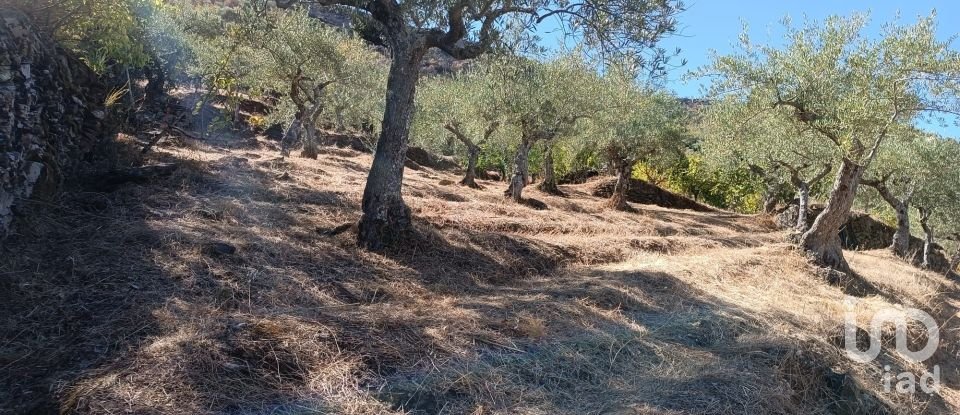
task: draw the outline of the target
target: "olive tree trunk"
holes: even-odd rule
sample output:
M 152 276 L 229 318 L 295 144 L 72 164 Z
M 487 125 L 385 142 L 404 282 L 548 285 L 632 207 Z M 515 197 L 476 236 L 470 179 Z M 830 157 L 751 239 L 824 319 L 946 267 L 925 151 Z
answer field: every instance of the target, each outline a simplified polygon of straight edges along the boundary
M 521 202 L 523 188 L 527 185 L 529 176 L 529 152 L 533 143 L 528 138 L 524 137 L 518 147 L 515 159 L 513 174 L 508 188 L 505 192 L 505 196 L 509 196 L 514 202 Z
M 897 220 L 897 228 L 894 234 L 891 248 L 896 255 L 900 257 L 906 257 L 908 254 L 910 238 L 910 227 L 909 212 L 910 206 L 908 201 L 903 200 L 898 202 L 894 207 L 896 212 Z
M 815 260 L 824 265 L 845 272 L 850 271 L 849 266 L 843 255 L 839 234 L 840 228 L 848 220 L 849 214 L 855 199 L 858 186 L 865 168 L 848 159 L 843 159 L 828 200 L 823 211 L 815 220 L 809 229 L 801 236 L 800 246 L 813 256 Z
M 607 203 L 610 208 L 621 211 L 629 211 L 630 207 L 627 202 L 627 192 L 629 191 L 632 172 L 633 163 L 626 160 L 620 160 L 617 164 L 616 168 L 617 172 L 617 180 L 610 198 Z
M 319 153 L 318 149 L 319 141 L 318 143 L 317 125 L 318 119 L 323 110 L 323 105 L 320 94 L 316 95 L 307 113 L 304 127 L 303 146 L 301 153 L 301 157 L 313 159 L 317 159 Z
M 810 191 L 810 186 L 806 183 L 802 183 L 797 190 L 799 202 L 797 219 L 795 229 L 800 232 L 805 232 L 808 228 L 807 213 L 809 209 Z
M 482 188 L 476 182 L 476 169 L 481 149 L 478 144 L 473 142 L 461 129 L 459 124 L 455 122 L 450 122 L 445 125 L 445 129 L 449 131 L 467 148 L 468 160 L 465 176 L 460 184 L 471 188 L 478 189 Z M 491 129 L 495 129 L 496 125 L 488 129 L 488 133 L 483 138 L 482 144 L 488 136 L 492 133 Z
M 388 77 L 385 109 L 381 132 L 362 198 L 362 215 L 358 228 L 358 245 L 371 250 L 380 250 L 404 241 L 412 229 L 411 213 L 401 196 L 404 163 L 408 142 L 408 136 L 420 63 L 426 48 L 422 40 L 415 36 L 398 34 L 393 37 L 392 59 Z
M 779 166 L 775 166 L 769 169 L 765 169 L 756 165 L 750 165 L 749 168 L 753 174 L 762 178 L 766 187 L 763 196 L 763 213 L 770 214 L 775 211 L 778 200 L 780 185 L 775 173 Z
M 895 210 L 897 218 L 897 227 L 892 240 L 890 248 L 898 257 L 904 258 L 908 256 L 910 238 L 911 234 L 910 229 L 910 221 L 909 216 L 911 196 L 912 192 L 908 192 L 904 197 L 898 198 L 887 186 L 888 177 L 877 180 L 861 180 L 862 183 L 875 189 L 887 204 L 888 204 Z
M 921 206 L 918 206 L 918 210 L 920 214 L 919 221 L 925 235 L 922 256 L 922 267 L 925 269 L 930 269 L 932 265 L 932 255 L 934 240 L 934 233 L 932 228 L 929 224 L 929 221 L 932 211 Z
M 801 233 L 807 231 L 809 226 L 807 215 L 809 209 L 811 188 L 821 182 L 830 172 L 832 168 L 829 164 L 825 164 L 823 167 L 815 176 L 808 180 L 802 179 L 802 171 L 808 167 L 805 164 L 798 167 L 780 162 L 781 166 L 789 170 L 791 174 L 790 181 L 797 190 L 798 198 L 798 211 L 795 230 Z
M 478 189 L 482 187 L 476 183 L 476 165 L 477 167 L 480 152 L 480 148 L 476 146 L 470 146 L 468 149 L 468 162 L 465 176 L 460 184 L 471 188 Z
M 281 139 L 281 156 L 286 157 L 290 156 L 290 148 L 292 144 L 300 140 L 301 131 L 303 126 L 302 117 L 298 116 L 293 120 Z
M 775 212 L 778 201 L 778 196 L 777 191 L 778 189 L 774 186 L 768 185 L 767 189 L 764 196 L 763 208 L 763 212 L 767 214 L 771 214 Z
M 302 158 L 317 159 L 319 154 L 317 134 L 316 120 L 311 120 L 305 124 L 305 129 L 302 141 L 303 141 L 303 148 L 300 154 Z
M 538 185 L 538 189 L 546 193 L 556 195 L 563 195 L 562 191 L 558 188 L 555 175 L 553 154 L 552 153 L 552 145 L 545 145 L 544 163 L 543 167 L 544 173 L 544 180 Z

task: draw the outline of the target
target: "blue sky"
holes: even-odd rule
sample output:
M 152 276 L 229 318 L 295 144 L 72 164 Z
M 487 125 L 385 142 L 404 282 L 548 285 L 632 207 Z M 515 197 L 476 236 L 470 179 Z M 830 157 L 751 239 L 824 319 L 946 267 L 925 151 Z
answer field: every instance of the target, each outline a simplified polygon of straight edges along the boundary
M 960 22 L 960 2 L 920 0 L 902 1 L 827 0 L 781 1 L 750 1 L 688 0 L 688 10 L 679 16 L 681 35 L 666 39 L 661 44 L 668 49 L 681 48 L 681 57 L 688 60 L 688 67 L 673 71 L 668 86 L 682 97 L 695 97 L 700 95 L 698 82 L 683 82 L 679 79 L 686 71 L 708 63 L 711 49 L 723 55 L 733 50 L 742 29 L 742 22 L 747 22 L 752 42 L 768 44 L 782 44 L 782 34 L 780 20 L 785 16 L 790 15 L 796 23 L 800 23 L 805 16 L 819 20 L 831 15 L 850 15 L 856 12 L 870 12 L 871 21 L 870 32 L 879 34 L 883 23 L 895 20 L 899 11 L 901 23 L 912 23 L 921 15 L 925 16 L 935 9 L 938 17 L 940 37 L 945 39 L 960 31 L 955 22 Z
M 700 81 L 685 82 L 680 79 L 687 71 L 709 63 L 711 49 L 723 54 L 733 51 L 744 22 L 748 23 L 751 40 L 756 43 L 783 44 L 780 19 L 789 14 L 797 24 L 806 17 L 820 20 L 831 15 L 849 15 L 858 11 L 869 11 L 871 20 L 870 33 L 879 34 L 883 23 L 895 20 L 899 12 L 901 23 L 912 23 L 921 15 L 926 16 L 933 10 L 937 10 L 939 37 L 945 39 L 960 31 L 960 1 L 939 1 L 923 0 L 895 1 L 885 0 L 879 1 L 851 0 L 757 1 L 686 0 L 688 10 L 679 16 L 681 34 L 664 40 L 662 44 L 668 51 L 678 47 L 682 50 L 679 57 L 688 60 L 687 66 L 673 71 L 666 86 L 682 97 L 700 97 Z M 924 128 L 949 136 L 960 137 L 960 127 L 950 126 L 945 128 L 932 125 Z M 952 45 L 960 49 L 960 41 Z

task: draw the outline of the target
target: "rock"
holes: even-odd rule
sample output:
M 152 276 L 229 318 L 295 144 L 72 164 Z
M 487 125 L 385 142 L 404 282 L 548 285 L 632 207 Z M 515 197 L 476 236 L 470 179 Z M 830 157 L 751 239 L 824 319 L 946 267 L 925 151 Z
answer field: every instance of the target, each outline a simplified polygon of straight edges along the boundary
M 685 209 L 703 212 L 711 212 L 715 211 L 714 209 L 699 203 L 691 199 L 668 191 L 642 180 L 632 179 L 627 195 L 627 200 L 634 203 L 645 204 L 650 204 L 673 209 Z M 612 194 L 617 179 L 610 179 L 602 181 L 594 188 L 593 195 L 598 197 L 609 198 Z
M 458 164 L 448 158 L 440 156 L 434 156 L 424 149 L 422 148 L 412 146 L 408 148 L 407 155 L 407 160 L 414 162 L 415 165 L 426 167 L 437 170 L 453 170 L 458 168 Z
M 14 204 L 23 199 L 51 197 L 58 191 L 62 182 L 78 175 L 80 168 L 112 129 L 112 125 L 108 125 L 103 104 L 107 89 L 90 68 L 74 57 L 63 52 L 54 41 L 34 29 L 26 16 L 20 12 L 0 7 L 0 110 L 0 211 L 0 238 L 6 235 L 14 216 Z
M 494 171 L 479 171 L 477 174 L 477 178 L 483 180 L 497 181 L 501 181 L 502 179 L 500 172 Z

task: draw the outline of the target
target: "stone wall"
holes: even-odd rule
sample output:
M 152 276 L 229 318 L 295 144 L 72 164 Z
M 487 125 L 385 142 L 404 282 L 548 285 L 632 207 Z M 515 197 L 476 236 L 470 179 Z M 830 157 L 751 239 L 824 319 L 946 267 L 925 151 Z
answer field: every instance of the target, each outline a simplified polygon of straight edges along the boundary
M 105 131 L 105 111 L 102 105 L 107 91 L 96 75 L 84 64 L 60 48 L 48 37 L 34 30 L 25 15 L 17 11 L 0 7 L 0 238 L 6 236 L 20 200 L 32 197 L 48 197 L 58 190 L 65 179 L 76 173 L 81 161 L 88 158 Z

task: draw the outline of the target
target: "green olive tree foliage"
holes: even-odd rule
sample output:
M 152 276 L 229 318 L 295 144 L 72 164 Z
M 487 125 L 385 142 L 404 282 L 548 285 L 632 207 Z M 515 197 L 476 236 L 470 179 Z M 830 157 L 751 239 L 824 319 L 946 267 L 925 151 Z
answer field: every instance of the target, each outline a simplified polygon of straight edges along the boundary
M 807 215 L 812 191 L 824 180 L 838 160 L 835 151 L 828 146 L 823 146 L 809 129 L 792 122 L 790 112 L 782 110 L 755 112 L 741 100 L 732 97 L 715 103 L 707 108 L 701 123 L 703 137 L 701 143 L 701 151 L 710 167 L 716 170 L 732 170 L 744 167 L 765 183 L 763 211 L 770 214 L 779 200 L 781 184 L 788 183 L 796 194 L 798 201 L 798 212 L 795 229 L 803 233 L 808 227 Z
M 299 141 L 303 142 L 302 156 L 315 159 L 318 154 L 317 127 L 327 107 L 335 109 L 329 120 L 334 120 L 339 125 L 359 121 L 357 112 L 366 111 L 376 114 L 375 103 L 381 95 L 383 82 L 385 78 L 375 54 L 360 41 L 339 33 L 308 16 L 306 9 L 273 10 L 256 13 L 243 13 L 238 23 L 242 42 L 238 52 L 245 55 L 247 69 L 238 79 L 242 86 L 263 93 L 276 93 L 282 97 L 279 111 L 275 111 L 273 118 L 288 125 L 281 144 L 282 155 L 289 155 L 289 147 Z
M 414 118 L 414 139 L 432 149 L 443 147 L 450 142 L 457 143 L 455 150 L 466 157 L 466 172 L 461 184 L 473 188 L 481 188 L 476 182 L 476 170 L 482 151 L 494 140 L 501 142 L 507 140 L 513 129 L 511 125 L 505 125 L 504 114 L 500 109 L 499 97 L 503 97 L 504 82 L 496 76 L 498 61 L 491 59 L 477 62 L 468 71 L 449 76 L 437 76 L 423 80 L 420 87 L 417 108 Z
M 604 90 L 601 77 L 581 59 L 571 56 L 565 56 L 546 62 L 541 62 L 517 58 L 499 67 L 497 75 L 502 80 L 504 88 L 499 89 L 500 96 L 495 98 L 506 122 L 515 127 L 519 135 L 511 180 L 505 195 L 517 202 L 522 201 L 522 189 L 530 183 L 529 154 L 535 144 L 544 143 L 544 178 L 541 190 L 557 194 L 552 145 L 565 137 L 574 136 L 585 120 L 596 117 L 603 108 L 602 101 Z
M 617 181 L 608 205 L 615 210 L 630 210 L 626 197 L 634 168 L 637 163 L 668 165 L 674 160 L 682 158 L 691 138 L 686 130 L 690 113 L 677 98 L 661 91 L 640 89 L 629 77 L 612 74 L 605 78 L 605 109 L 591 121 L 598 150 L 617 174 Z
M 103 0 L 99 1 L 81 0 L 11 0 L 7 5 L 20 9 L 29 15 L 37 28 L 55 37 L 61 45 L 73 52 L 108 82 L 118 86 L 124 84 L 133 105 L 134 79 L 142 75 L 149 81 L 146 87 L 147 99 L 155 98 L 164 92 L 167 74 L 176 66 L 176 52 L 182 44 L 165 11 L 175 6 L 159 0 Z
M 676 0 L 589 0 L 573 3 L 555 0 L 458 0 L 454 1 L 420 0 L 399 2 L 394 0 L 357 1 L 353 0 L 322 0 L 309 3 L 349 10 L 373 38 L 381 39 L 391 52 L 384 116 L 373 164 L 365 187 L 362 204 L 363 215 L 359 225 L 358 244 L 374 250 L 403 242 L 412 230 L 410 212 L 401 195 L 404 162 L 421 59 L 429 49 L 437 48 L 458 59 L 476 58 L 499 44 L 505 29 L 511 27 L 529 30 L 550 18 L 594 50 L 640 57 L 652 55 L 652 59 L 637 59 L 651 69 L 663 68 L 662 53 L 655 47 L 658 40 L 676 30 L 675 15 L 683 10 L 683 4 Z M 290 7 L 300 0 L 276 0 L 279 7 Z
M 383 56 L 358 39 L 352 37 L 344 39 L 338 43 L 339 54 L 344 59 L 343 66 L 346 77 L 328 87 L 325 96 L 326 106 L 330 109 L 322 114 L 320 119 L 327 124 L 332 124 L 337 130 L 360 130 L 368 134 L 375 135 L 379 133 L 380 123 L 384 113 L 387 72 L 387 61 Z
M 881 146 L 881 150 L 874 161 L 873 166 L 861 179 L 859 183 L 875 190 L 877 196 L 894 211 L 896 218 L 896 229 L 890 247 L 897 256 L 905 259 L 908 255 L 911 233 L 910 211 L 915 195 L 930 178 L 927 163 L 934 161 L 933 157 L 923 157 L 925 152 L 930 151 L 927 139 L 922 132 L 902 128 L 897 140 L 888 140 Z
M 911 182 L 916 184 L 912 189 L 911 199 L 918 211 L 918 221 L 924 233 L 924 246 L 921 259 L 924 267 L 930 267 L 936 232 L 940 232 L 956 241 L 960 240 L 960 207 L 957 202 L 960 198 L 960 170 L 956 169 L 957 160 L 960 160 L 960 142 L 936 136 L 926 134 L 917 138 L 915 146 L 916 161 Z M 960 257 L 955 257 L 953 261 L 960 261 Z M 951 269 L 957 268 L 955 263 Z
M 716 57 L 713 63 L 699 73 L 716 77 L 711 90 L 713 97 L 732 96 L 759 112 L 790 110 L 792 122 L 802 129 L 809 130 L 817 145 L 832 149 L 840 160 L 835 182 L 824 210 L 801 238 L 801 245 L 821 263 L 842 270 L 849 270 L 841 250 L 838 232 L 845 221 L 855 198 L 860 178 L 880 152 L 885 141 L 899 139 L 892 132 L 926 114 L 941 112 L 960 113 L 958 98 L 960 74 L 960 56 L 945 42 L 936 40 L 934 16 L 921 19 L 913 26 L 887 25 L 879 38 L 869 39 L 862 33 L 868 19 L 856 14 L 852 18 L 831 17 L 822 22 L 810 21 L 798 28 L 785 21 L 787 46 L 780 48 L 752 44 L 746 34 L 741 36 L 740 51 L 732 55 Z

